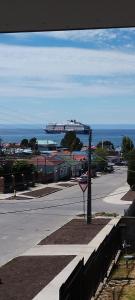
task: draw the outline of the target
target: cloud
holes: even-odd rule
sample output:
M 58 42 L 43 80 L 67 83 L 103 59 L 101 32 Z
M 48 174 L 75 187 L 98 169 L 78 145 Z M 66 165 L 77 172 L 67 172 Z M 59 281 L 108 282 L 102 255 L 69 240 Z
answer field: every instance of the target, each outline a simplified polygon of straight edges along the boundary
M 40 32 L 16 33 L 8 34 L 9 36 L 14 38 L 18 40 L 22 40 L 26 41 L 28 39 L 36 38 L 40 37 L 44 39 L 46 37 L 54 39 L 54 41 L 59 40 L 77 42 L 90 43 L 88 42 L 95 43 L 96 46 L 97 45 L 103 46 L 103 44 L 105 48 L 109 43 L 110 47 L 112 43 L 117 42 L 117 48 L 119 43 L 120 45 L 118 46 L 123 46 L 124 43 L 126 45 L 127 40 L 129 40 L 131 45 L 135 44 L 134 43 L 133 39 L 135 38 L 135 29 L 133 28 L 110 28 L 108 29 L 100 29 L 82 30 L 78 30 L 58 31 Z
M 12 120 L 16 122 L 20 121 L 31 122 L 35 120 L 39 121 L 44 119 L 44 116 L 50 119 L 56 119 L 56 115 L 60 109 L 60 101 L 65 102 L 69 99 L 74 99 L 74 103 L 78 103 L 78 99 L 82 99 L 82 101 L 89 99 L 89 106 L 95 98 L 97 103 L 103 103 L 103 98 L 117 97 L 133 97 L 135 93 L 134 79 L 135 79 L 135 53 L 125 53 L 121 51 L 104 50 L 79 49 L 68 47 L 31 47 L 7 45 L 2 44 L 0 47 L 0 100 L 1 120 Z M 2 108 L 2 101 L 7 100 L 8 105 Z M 76 108 L 81 111 L 81 104 Z M 61 111 L 61 115 L 64 110 L 64 105 Z
M 75 41 L 80 41 L 87 42 L 98 38 L 99 40 L 99 41 L 107 39 L 111 40 L 115 39 L 117 35 L 115 31 L 110 29 L 111 30 L 103 29 L 96 29 L 94 30 L 80 30 L 62 31 L 55 31 L 42 33 L 42 36 L 44 35 L 45 36 L 52 37 L 56 39 L 68 40 Z M 38 33 L 39 36 L 41 33 Z
M 70 91 L 74 92 L 77 88 L 81 89 L 85 94 L 88 91 L 93 94 L 97 95 L 99 88 L 106 94 L 113 88 L 113 84 L 120 81 L 120 85 L 115 87 L 115 93 L 122 93 L 126 89 L 130 93 L 134 92 L 134 81 L 132 86 L 130 83 L 130 91 L 128 88 L 130 81 L 130 77 L 135 76 L 135 54 L 129 54 L 118 51 L 113 51 L 81 49 L 70 48 L 50 47 L 25 47 L 0 45 L 0 55 L 1 59 L 0 64 L 0 96 L 18 96 L 20 95 L 26 97 L 35 96 L 39 97 L 50 96 L 64 96 L 64 91 Z M 75 76 L 80 76 L 84 77 L 84 80 L 75 82 L 71 78 Z M 122 85 L 122 78 L 127 79 L 127 88 L 125 82 L 123 87 Z M 85 77 L 88 76 L 88 84 L 85 83 Z M 101 84 L 99 84 L 99 79 L 101 80 Z
M 28 79 L 34 78 L 37 80 L 43 78 L 47 78 L 50 76 L 54 79 L 56 79 L 56 74 L 60 76 L 67 75 L 81 75 L 98 76 L 119 75 L 135 74 L 135 54 L 130 54 L 124 53 L 120 51 L 113 51 L 81 49 L 61 47 L 37 47 L 28 47 L 10 46 L 0 45 L 0 55 L 1 59 L 0 64 L 0 77 L 16 76 L 18 75 L 19 77 L 24 76 Z

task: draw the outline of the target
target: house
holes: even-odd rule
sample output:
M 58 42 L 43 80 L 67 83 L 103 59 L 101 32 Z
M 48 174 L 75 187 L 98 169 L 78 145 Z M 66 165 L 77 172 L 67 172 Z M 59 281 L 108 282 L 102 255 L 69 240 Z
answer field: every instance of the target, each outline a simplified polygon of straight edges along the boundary
M 68 166 L 70 170 L 70 176 L 73 177 L 77 177 L 81 175 L 82 171 L 82 165 L 81 161 L 80 161 L 73 159 L 71 155 L 63 155 L 61 156 L 62 158 Z
M 58 149 L 57 148 L 57 143 L 51 140 L 37 140 L 38 145 L 38 149 L 41 153 L 45 151 L 50 151 Z
M 53 156 L 37 155 L 39 156 L 32 157 L 28 162 L 34 164 L 38 173 L 39 173 L 39 177 L 42 177 L 42 181 L 44 182 L 53 181 L 58 181 L 70 177 L 70 169 L 68 165 L 62 158 L 58 158 L 57 156 Z

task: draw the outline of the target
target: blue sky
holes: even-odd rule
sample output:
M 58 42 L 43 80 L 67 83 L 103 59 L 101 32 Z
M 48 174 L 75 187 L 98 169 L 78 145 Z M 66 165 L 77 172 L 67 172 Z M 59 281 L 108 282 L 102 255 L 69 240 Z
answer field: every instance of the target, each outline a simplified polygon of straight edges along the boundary
M 10 124 L 15 125 L 20 123 L 31 124 L 37 123 L 43 125 L 51 121 L 59 122 L 63 122 L 70 119 L 76 119 L 79 121 L 90 124 L 135 124 L 135 28 L 107 29 L 75 31 L 28 33 L 0 34 L 0 124 Z

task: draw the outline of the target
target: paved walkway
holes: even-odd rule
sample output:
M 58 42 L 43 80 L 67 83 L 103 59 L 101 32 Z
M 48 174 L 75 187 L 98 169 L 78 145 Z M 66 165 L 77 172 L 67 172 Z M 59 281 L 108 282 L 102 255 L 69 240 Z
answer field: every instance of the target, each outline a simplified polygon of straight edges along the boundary
M 59 290 L 61 286 L 66 280 L 74 269 L 75 267 L 82 258 L 84 258 L 84 262 L 86 263 L 90 256 L 93 251 L 97 249 L 106 236 L 111 230 L 119 221 L 120 217 L 118 217 L 111 220 L 95 237 L 91 242 L 86 245 L 37 245 L 29 250 L 22 255 L 26 256 L 43 255 L 45 256 L 50 255 L 54 256 L 55 255 L 76 255 L 76 257 L 57 275 L 39 294 L 32 299 L 35 300 L 43 300 L 48 299 L 55 300 L 59 300 Z M 124 205 L 125 204 L 130 205 L 131 201 L 125 201 L 121 200 L 124 194 L 129 190 L 129 186 L 127 184 L 120 188 L 119 188 L 109 195 L 103 199 L 104 202 Z M 37 190 L 45 188 L 45 186 L 41 184 L 31 189 L 31 191 Z M 0 198 L 4 200 L 14 195 L 12 194 L 8 194 L 4 195 L 0 195 Z M 60 182 L 56 183 L 53 183 L 46 185 L 48 187 L 59 187 Z M 23 200 L 24 195 L 21 194 L 25 191 L 21 192 L 17 192 L 17 196 L 21 196 Z M 67 189 L 67 187 L 62 186 L 62 189 Z
M 82 258 L 84 258 L 84 263 L 86 263 L 93 251 L 98 248 L 101 243 L 115 225 L 119 222 L 120 218 L 121 217 L 118 217 L 111 220 L 95 237 L 92 241 L 86 245 L 37 245 L 26 252 L 22 255 L 30 256 L 37 255 L 76 255 L 76 257 L 57 275 L 39 294 L 32 299 L 35 300 L 46 300 L 44 299 L 58 300 L 59 298 L 59 290 L 61 286 L 66 280 L 72 272 L 73 271 L 75 267 Z M 126 204 L 126 202 L 129 206 L 132 202 L 128 201 L 125 201 L 121 200 L 121 199 L 125 193 L 129 190 L 129 186 L 127 184 L 122 187 L 117 189 L 112 193 L 103 199 L 104 202 L 119 204 Z
M 70 188 L 71 184 L 73 186 L 77 184 L 76 182 L 66 181 L 67 182 L 63 181 L 65 182 L 60 181 L 62 182 L 57 182 L 45 184 L 36 184 L 36 186 L 34 187 L 32 187 L 27 190 L 22 191 L 18 192 L 16 192 L 16 196 L 14 198 L 14 193 L 12 193 L 0 194 L 0 200 L 9 200 L 9 198 L 12 198 L 17 199 L 17 197 L 24 199 L 22 198 L 34 199 L 38 197 L 36 196 L 29 195 L 27 194 L 35 191 L 41 191 L 41 193 L 40 198 L 42 195 L 42 190 L 46 188 L 49 188 L 64 189 Z M 27 195 L 24 194 L 26 193 Z M 56 191 L 57 193 L 57 190 Z
M 58 275 L 42 290 L 32 299 L 35 300 L 43 300 L 48 299 L 55 300 L 59 300 L 59 290 L 61 286 L 66 280 L 70 275 L 78 263 L 82 258 L 84 258 L 84 262 L 85 264 L 94 250 L 96 250 L 115 225 L 119 222 L 120 218 L 118 217 L 113 219 L 112 219 L 87 245 L 38 245 L 32 248 L 24 253 L 23 256 L 28 256 L 53 255 L 51 256 L 58 255 L 76 255 L 76 256 Z

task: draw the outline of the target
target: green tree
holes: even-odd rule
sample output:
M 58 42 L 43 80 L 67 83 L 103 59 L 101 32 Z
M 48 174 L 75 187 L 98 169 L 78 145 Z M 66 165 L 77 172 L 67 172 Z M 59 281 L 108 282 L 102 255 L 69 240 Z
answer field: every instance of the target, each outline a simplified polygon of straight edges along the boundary
M 97 144 L 97 148 L 104 148 L 108 150 L 114 150 L 114 146 L 112 142 L 107 140 L 103 141 L 101 141 Z
M 24 174 L 25 178 L 28 179 L 32 177 L 32 172 L 35 172 L 35 168 L 33 164 L 29 164 L 27 161 L 23 160 L 19 161 L 17 161 L 13 164 L 12 171 L 13 174 L 16 174 L 16 177 L 22 174 Z
M 74 151 L 75 150 L 81 150 L 81 149 L 83 145 L 83 144 L 77 136 L 76 138 L 76 133 L 72 131 L 68 132 L 67 132 L 64 137 L 61 141 L 61 146 L 64 147 L 65 147 L 69 148 L 70 152 Z
M 106 149 L 98 148 L 94 151 L 94 153 L 92 163 L 94 165 L 96 165 L 96 169 L 100 171 L 102 171 L 106 168 L 107 164 L 107 151 Z
M 9 189 L 10 184 L 12 181 L 12 176 L 11 178 L 12 171 L 13 161 L 11 160 L 7 160 L 3 162 L 1 166 L 1 170 L 0 173 L 1 173 L 0 175 L 4 177 L 5 179 L 5 189 Z
M 13 161 L 9 160 L 5 160 L 7 161 L 3 162 L 2 166 L 3 172 L 3 176 L 6 176 L 11 174 L 12 172 Z
M 26 138 L 22 140 L 20 144 L 20 147 L 23 148 L 28 148 L 29 144 L 28 138 L 27 140 Z
M 2 166 L 0 166 L 0 177 L 4 175 L 4 171 Z
M 130 186 L 130 187 L 135 186 L 135 148 L 129 152 L 128 157 L 128 168 L 127 181 Z
M 122 140 L 122 142 L 121 149 L 123 158 L 127 160 L 128 158 L 128 156 L 129 152 L 133 150 L 134 146 L 133 142 L 128 136 L 124 136 Z
M 29 146 L 31 149 L 32 150 L 34 151 L 32 152 L 36 152 L 38 150 L 38 146 L 37 139 L 34 137 L 30 139 L 29 142 Z

